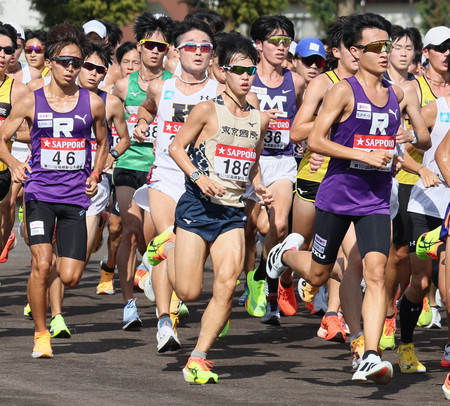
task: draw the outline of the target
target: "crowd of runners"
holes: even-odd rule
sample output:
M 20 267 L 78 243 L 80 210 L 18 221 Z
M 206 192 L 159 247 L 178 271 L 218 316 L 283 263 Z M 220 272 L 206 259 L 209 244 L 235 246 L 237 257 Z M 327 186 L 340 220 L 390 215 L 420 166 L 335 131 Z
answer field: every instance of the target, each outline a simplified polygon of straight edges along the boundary
M 102 248 L 107 252 L 100 264 L 96 294 L 114 294 L 118 278 L 123 300 L 123 330 L 142 328 L 135 297 L 138 290 L 157 306 L 156 349 L 159 353 L 181 349 L 183 338 L 176 333 L 179 320 L 190 316 L 187 304 L 201 295 L 205 261 L 210 255 L 214 274 L 213 291 L 203 314 L 197 342 L 183 370 L 184 380 L 193 383 L 218 383 L 207 355 L 217 338 L 228 334 L 236 283 L 245 277 L 244 291 L 238 303 L 262 323 L 279 327 L 283 316 L 294 316 L 299 308 L 293 276 L 298 275 L 298 294 L 312 314 L 323 314 L 317 333 L 323 340 L 350 343 L 348 361 L 354 369 L 353 381 L 391 382 L 394 367 L 382 358 L 382 351 L 396 349 L 401 373 L 423 373 L 427 370 L 414 353 L 414 328 L 441 328 L 441 311 L 450 312 L 450 266 L 445 266 L 446 238 L 449 232 L 450 172 L 450 27 L 432 27 L 423 37 L 417 28 L 393 25 L 380 15 L 369 13 L 340 17 L 329 26 L 325 38 L 297 38 L 292 21 L 282 15 L 265 15 L 253 21 L 247 38 L 235 31 L 226 34 L 223 19 L 214 11 L 196 9 L 180 22 L 163 15 L 141 14 L 134 21 L 135 42 L 122 42 L 122 32 L 115 23 L 90 20 L 80 28 L 64 22 L 47 31 L 24 30 L 14 22 L 0 22 L 0 220 L 1 262 L 5 262 L 20 236 L 30 248 L 31 269 L 23 315 L 35 320 L 33 358 L 53 358 L 51 340 L 72 336 L 63 316 L 64 288 L 78 285 L 90 255 Z M 450 332 L 440 365 L 450 368 Z M 12 231 L 18 207 L 19 221 L 18 236 Z M 442 389 L 450 400 L 450 383 L 447 377 Z M 27 63 L 19 61 L 24 50 Z

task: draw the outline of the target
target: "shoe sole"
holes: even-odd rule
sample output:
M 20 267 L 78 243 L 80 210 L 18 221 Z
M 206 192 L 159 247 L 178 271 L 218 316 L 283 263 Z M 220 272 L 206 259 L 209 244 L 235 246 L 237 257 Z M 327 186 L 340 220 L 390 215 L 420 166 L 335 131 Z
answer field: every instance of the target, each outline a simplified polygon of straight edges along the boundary
M 54 355 L 53 354 L 41 353 L 33 352 L 31 355 L 32 358 L 37 359 L 41 358 L 42 359 L 49 359 L 54 357 Z
M 215 384 L 219 382 L 215 380 L 212 377 L 207 380 L 209 381 L 204 382 L 196 381 L 195 378 L 193 378 L 189 371 L 188 371 L 184 368 L 183 367 L 183 372 L 184 380 L 189 383 L 194 384 Z
M 115 294 L 115 290 L 100 290 L 102 291 L 96 290 L 96 294 L 99 295 L 111 295 Z
M 280 320 L 279 318 L 275 316 L 272 316 L 266 320 L 261 320 L 261 323 L 264 324 L 276 326 L 281 326 Z
M 176 340 L 172 335 L 160 348 L 158 344 L 157 350 L 159 354 L 160 353 L 163 353 L 169 351 L 176 351 L 180 349 L 182 347 L 181 346 L 180 342 Z
M 380 366 L 376 367 L 376 370 L 366 375 L 366 379 L 370 380 L 378 384 L 387 384 L 391 381 L 393 374 L 393 368 L 391 363 L 385 361 L 380 364 Z
M 63 330 L 61 330 L 57 334 L 53 335 L 51 332 L 51 337 L 54 338 L 71 338 L 71 333 L 67 331 Z
M 138 318 L 137 318 L 123 325 L 123 330 L 127 330 L 138 329 L 143 326 L 143 325 L 142 321 Z

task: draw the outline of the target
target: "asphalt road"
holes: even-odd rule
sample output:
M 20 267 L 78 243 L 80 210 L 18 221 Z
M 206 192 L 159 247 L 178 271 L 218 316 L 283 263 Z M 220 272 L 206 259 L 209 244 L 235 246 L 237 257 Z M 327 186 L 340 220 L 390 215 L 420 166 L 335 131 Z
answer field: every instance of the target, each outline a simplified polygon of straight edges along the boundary
M 216 343 L 208 357 L 215 362 L 214 371 L 219 374 L 219 383 L 215 385 L 190 385 L 184 381 L 181 371 L 195 344 L 201 316 L 211 292 L 212 274 L 209 266 L 205 271 L 204 292 L 200 301 L 189 304 L 191 317 L 178 328 L 183 348 L 175 353 L 158 354 L 156 350 L 156 327 L 155 306 L 147 300 L 143 293 L 136 294 L 139 313 L 145 325 L 140 331 L 126 332 L 121 329 L 122 317 L 122 303 L 120 289 L 113 296 L 96 296 L 95 290 L 100 274 L 98 262 L 104 256 L 105 248 L 93 255 L 78 287 L 67 291 L 63 307 L 65 320 L 74 335 L 69 339 L 52 339 L 54 359 L 31 359 L 34 323 L 23 316 L 23 308 L 26 303 L 26 285 L 29 272 L 29 250 L 20 238 L 17 247 L 10 253 L 9 260 L 0 266 L 0 405 L 220 405 L 398 405 L 433 405 L 446 403 L 441 387 L 446 374 L 440 363 L 447 336 L 445 314 L 442 310 L 443 330 L 416 329 L 416 354 L 428 370 L 425 374 L 403 375 L 396 364 L 396 352 L 386 351 L 383 358 L 394 364 L 394 377 L 390 385 L 358 384 L 351 381 L 352 375 L 349 344 L 329 343 L 315 336 L 321 319 L 313 316 L 300 304 L 297 316 L 282 318 L 282 327 L 266 326 L 248 315 L 243 307 L 237 306 L 237 300 L 243 289 L 243 283 L 237 288 L 229 335 Z

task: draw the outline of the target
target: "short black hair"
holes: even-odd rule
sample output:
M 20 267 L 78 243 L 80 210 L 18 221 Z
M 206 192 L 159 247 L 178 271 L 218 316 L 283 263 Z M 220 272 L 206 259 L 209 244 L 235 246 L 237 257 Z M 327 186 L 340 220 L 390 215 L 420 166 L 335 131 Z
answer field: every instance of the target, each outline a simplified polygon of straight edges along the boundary
M 358 44 L 362 38 L 362 30 L 374 28 L 387 32 L 388 36 L 391 37 L 391 23 L 380 15 L 372 13 L 356 13 L 349 16 L 343 27 L 343 31 L 342 36 L 344 45 L 348 49 L 352 46 Z
M 404 28 L 398 25 L 392 25 L 391 38 L 393 42 L 406 36 L 412 41 L 415 50 L 421 50 L 423 46 L 421 35 L 417 28 L 413 27 Z
M 102 41 L 97 41 L 91 40 L 90 43 L 90 48 L 88 53 L 86 56 L 86 58 L 93 54 L 95 54 L 99 56 L 105 66 L 108 67 L 112 64 L 113 50 L 112 46 L 108 44 L 106 44 Z
M 186 15 L 185 20 L 188 20 L 192 18 L 196 18 L 202 20 L 207 23 L 210 27 L 214 35 L 215 33 L 225 30 L 225 24 L 221 16 L 215 11 L 203 8 L 197 8 Z
M 273 31 L 279 29 L 286 32 L 289 37 L 294 38 L 295 34 L 294 25 L 290 19 L 283 15 L 266 15 L 258 18 L 254 21 L 251 27 L 250 32 L 250 36 L 254 41 L 258 40 L 262 41 L 268 37 Z
M 4 23 L 0 22 L 0 35 L 4 35 L 10 38 L 12 42 L 13 49 L 17 49 L 17 33 L 14 27 L 9 24 Z
M 25 42 L 32 39 L 38 39 L 40 42 L 45 43 L 47 39 L 47 32 L 43 30 L 33 30 L 27 29 L 25 32 Z
M 233 56 L 237 54 L 241 54 L 251 59 L 254 65 L 256 65 L 258 57 L 258 52 L 254 46 L 251 40 L 246 38 L 237 32 L 231 32 L 217 39 L 216 55 L 217 54 L 219 62 L 219 66 L 223 66 L 229 64 Z
M 135 49 L 136 51 L 137 49 L 137 44 L 136 42 L 126 41 L 117 48 L 116 53 L 116 58 L 119 64 L 120 64 L 124 55 L 131 50 Z
M 160 16 L 157 18 L 152 14 L 148 12 L 143 12 L 140 16 L 136 17 L 134 25 L 134 33 L 136 38 L 138 42 L 143 39 L 147 36 L 151 36 L 155 31 L 159 31 L 164 37 L 167 42 L 170 43 L 172 42 L 172 34 L 174 22 L 170 17 L 164 16 Z
M 176 25 L 173 31 L 173 41 L 175 48 L 180 44 L 179 39 L 180 37 L 188 32 L 195 30 L 201 31 L 208 35 L 212 44 L 214 45 L 214 35 L 209 25 L 202 20 L 195 18 L 191 18 Z
M 325 71 L 336 69 L 338 65 L 338 59 L 334 56 L 333 52 L 333 48 L 339 48 L 342 43 L 342 39 L 343 27 L 346 21 L 348 16 L 342 16 L 337 18 L 334 22 L 329 25 L 327 31 L 327 38 L 324 43 L 326 43 L 328 46 L 326 50 L 326 64 L 324 70 Z
M 47 59 L 58 55 L 65 46 L 73 44 L 80 49 L 83 60 L 88 53 L 90 48 L 90 43 L 81 27 L 75 26 L 66 21 L 56 25 L 49 31 L 47 38 L 47 42 L 45 43 L 44 54 Z
M 123 33 L 118 24 L 114 23 L 115 22 L 103 21 L 99 21 L 106 27 L 108 42 L 114 48 L 119 44 L 123 37 Z

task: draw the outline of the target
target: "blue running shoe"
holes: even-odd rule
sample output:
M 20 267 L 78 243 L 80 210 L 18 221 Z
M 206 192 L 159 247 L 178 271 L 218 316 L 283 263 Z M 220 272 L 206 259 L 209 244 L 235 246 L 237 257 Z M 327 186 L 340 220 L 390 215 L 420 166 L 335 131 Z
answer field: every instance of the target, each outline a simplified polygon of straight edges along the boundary
M 123 330 L 129 330 L 138 328 L 142 327 L 143 324 L 141 320 L 138 315 L 136 303 L 136 299 L 132 297 L 128 302 L 123 308 Z

